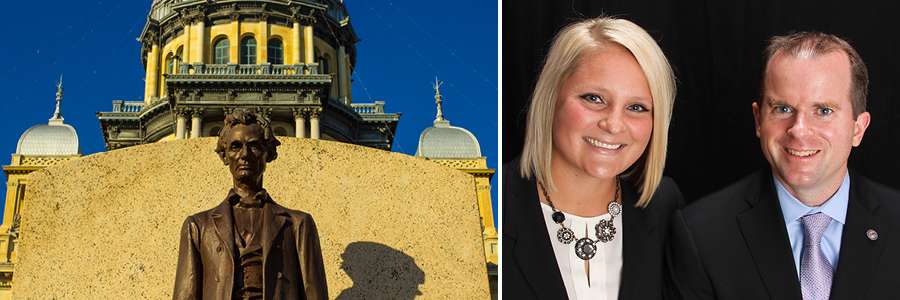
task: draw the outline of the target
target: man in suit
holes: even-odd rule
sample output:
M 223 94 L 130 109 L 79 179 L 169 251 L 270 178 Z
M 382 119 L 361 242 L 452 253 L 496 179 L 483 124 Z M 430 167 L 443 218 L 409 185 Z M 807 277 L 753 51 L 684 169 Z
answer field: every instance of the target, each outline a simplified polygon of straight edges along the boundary
M 696 202 L 674 215 L 667 257 L 670 284 L 677 299 L 892 299 L 900 297 L 900 285 L 896 281 L 900 272 L 900 238 L 892 236 L 900 231 L 900 193 L 871 181 L 849 170 L 847 164 L 851 149 L 861 143 L 871 116 L 865 109 L 868 81 L 866 67 L 854 49 L 846 42 L 832 35 L 814 32 L 802 32 L 771 39 L 766 50 L 760 80 L 759 98 L 752 106 L 762 150 L 770 166 Z
M 287 209 L 275 203 L 262 186 L 265 165 L 277 157 L 276 147 L 281 144 L 274 136 L 269 121 L 243 109 L 237 109 L 227 116 L 217 144 L 216 151 L 233 176 L 233 188 L 222 203 L 214 208 L 191 216 L 185 220 L 181 233 L 180 250 L 173 299 L 327 299 L 327 290 L 323 262 L 316 226 L 311 216 L 304 212 Z

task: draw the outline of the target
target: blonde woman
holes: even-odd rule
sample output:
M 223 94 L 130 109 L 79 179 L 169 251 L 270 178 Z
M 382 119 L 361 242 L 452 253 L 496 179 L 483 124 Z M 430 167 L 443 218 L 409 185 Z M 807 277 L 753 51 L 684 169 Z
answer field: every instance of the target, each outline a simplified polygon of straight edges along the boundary
M 675 80 L 671 67 L 656 42 L 641 28 L 630 21 L 604 17 L 573 23 L 558 33 L 547 56 L 530 104 L 524 150 L 521 156 L 504 166 L 502 266 L 504 299 L 660 299 L 664 296 L 664 241 L 671 214 L 683 205 L 682 195 L 673 181 L 662 176 L 666 155 L 668 128 L 675 94 Z

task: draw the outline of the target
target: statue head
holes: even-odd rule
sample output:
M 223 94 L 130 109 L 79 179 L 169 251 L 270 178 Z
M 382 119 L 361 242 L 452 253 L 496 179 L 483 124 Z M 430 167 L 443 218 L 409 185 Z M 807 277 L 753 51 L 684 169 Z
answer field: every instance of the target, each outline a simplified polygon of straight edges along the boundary
M 231 114 L 225 117 L 224 128 L 220 131 L 216 151 L 223 163 L 228 166 L 235 180 L 240 181 L 250 180 L 260 182 L 267 163 L 278 157 L 276 147 L 282 144 L 276 139 L 268 120 L 258 116 L 252 112 L 238 108 Z

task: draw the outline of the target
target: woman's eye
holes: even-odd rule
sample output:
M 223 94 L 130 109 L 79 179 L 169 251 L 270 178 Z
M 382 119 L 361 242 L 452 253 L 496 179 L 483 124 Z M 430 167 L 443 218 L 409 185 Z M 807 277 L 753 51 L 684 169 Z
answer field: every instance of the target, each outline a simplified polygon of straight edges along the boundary
M 633 104 L 628 107 L 628 110 L 641 112 L 650 111 L 645 106 L 638 104 Z
M 591 94 L 585 94 L 587 95 L 582 95 L 581 97 L 586 100 L 593 103 L 601 103 L 604 101 L 599 96 Z

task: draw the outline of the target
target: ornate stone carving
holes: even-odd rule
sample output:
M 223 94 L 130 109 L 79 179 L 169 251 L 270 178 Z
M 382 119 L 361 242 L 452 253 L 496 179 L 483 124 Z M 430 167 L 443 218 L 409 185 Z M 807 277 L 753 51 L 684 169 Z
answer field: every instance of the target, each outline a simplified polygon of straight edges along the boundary
M 268 119 L 270 120 L 272 112 L 272 108 L 268 107 L 257 107 L 256 110 L 256 114 L 261 116 L 266 119 Z
M 236 91 L 233 89 L 228 89 L 226 92 L 226 101 L 234 101 L 236 97 Z
M 142 41 L 145 45 L 149 44 L 150 45 L 158 45 L 159 41 L 158 33 L 155 29 L 150 29 L 144 37 Z
M 192 109 L 189 107 L 179 107 L 175 108 L 175 113 L 178 117 L 183 118 L 187 118 L 188 115 L 191 114 Z
M 200 107 L 195 107 L 191 109 L 191 114 L 192 118 L 201 118 L 202 120 L 204 113 L 204 108 Z
M 231 7 L 228 11 L 228 14 L 232 22 L 233 21 L 238 21 L 240 14 L 237 12 L 238 8 L 237 4 L 236 3 L 232 3 Z
M 308 116 L 308 114 L 305 109 L 297 107 L 296 108 L 292 108 L 292 112 L 295 119 L 301 119 L 299 118 L 306 119 Z
M 305 26 L 314 24 L 316 22 L 316 18 L 312 16 L 315 11 L 310 9 L 309 14 L 305 15 L 301 13 L 303 8 L 299 6 L 294 6 L 296 7 L 291 7 L 291 21 L 300 23 Z
M 199 101 L 203 94 L 199 89 L 193 89 L 190 93 L 190 101 Z
M 321 117 L 322 113 L 322 107 L 311 107 L 303 109 L 306 111 L 310 118 L 315 118 L 317 119 Z
M 180 9 L 182 10 L 178 10 L 179 18 L 177 19 L 181 24 L 185 28 L 191 25 L 192 23 L 192 19 L 187 10 L 185 9 Z

